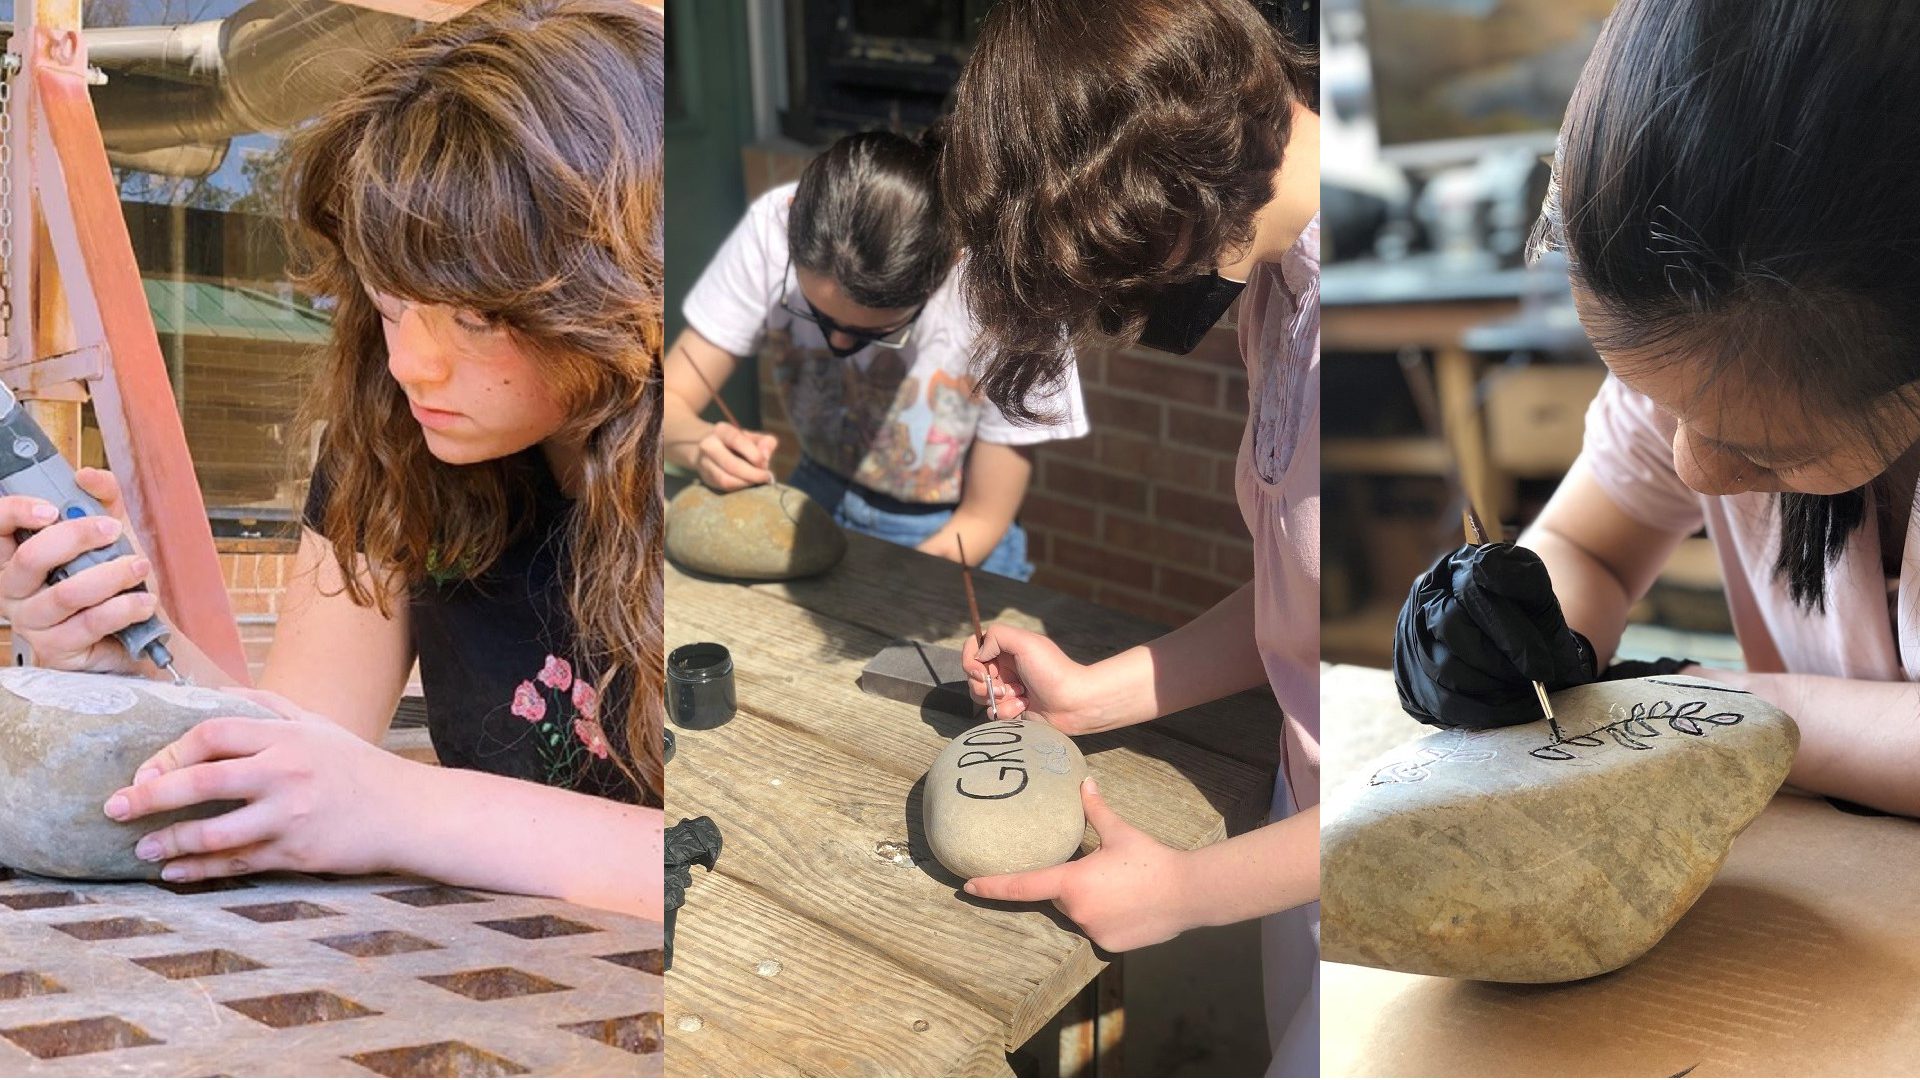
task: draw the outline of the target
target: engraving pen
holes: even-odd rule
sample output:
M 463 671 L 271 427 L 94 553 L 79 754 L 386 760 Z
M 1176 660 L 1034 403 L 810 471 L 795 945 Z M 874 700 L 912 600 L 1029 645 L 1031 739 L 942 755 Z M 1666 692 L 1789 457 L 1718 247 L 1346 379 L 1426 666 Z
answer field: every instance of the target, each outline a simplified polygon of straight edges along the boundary
M 1463 516 L 1468 542 L 1478 545 L 1484 545 L 1489 542 L 1489 538 L 1476 511 L 1469 501 L 1463 512 Z M 1560 735 L 1548 694 L 1542 682 L 1534 680 L 1532 684 L 1541 707 L 1544 719 L 1548 721 L 1557 741 Z
M 50 502 L 62 519 L 108 515 L 105 507 L 78 486 L 73 468 L 55 448 L 37 422 L 8 387 L 0 383 L 0 495 L 24 495 Z M 114 633 L 134 659 L 144 657 L 171 675 L 177 685 L 187 681 L 174 666 L 174 659 L 167 645 L 172 631 L 156 614 Z M 84 552 L 50 572 L 47 581 L 53 584 L 91 567 L 135 553 L 124 531 L 112 544 Z M 16 541 L 25 541 L 35 530 L 17 530 Z M 137 585 L 129 591 L 145 591 L 145 585 Z

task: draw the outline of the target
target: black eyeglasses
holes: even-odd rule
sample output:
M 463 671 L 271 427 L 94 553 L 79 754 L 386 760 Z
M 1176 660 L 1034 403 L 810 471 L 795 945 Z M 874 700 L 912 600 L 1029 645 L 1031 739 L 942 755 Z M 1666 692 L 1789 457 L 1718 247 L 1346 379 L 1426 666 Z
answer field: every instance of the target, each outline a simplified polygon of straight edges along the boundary
M 881 331 L 847 327 L 838 323 L 818 310 L 802 289 L 800 294 L 807 310 L 797 309 L 784 295 L 785 283 L 792 275 L 793 264 L 789 258 L 786 272 L 781 279 L 783 295 L 780 305 L 789 315 L 816 325 L 824 335 L 838 334 L 853 339 L 858 343 L 853 349 L 843 351 L 850 353 L 871 345 L 883 349 L 896 350 L 904 348 L 910 341 L 914 325 L 924 309 L 925 302 L 916 307 L 906 320 L 896 327 Z

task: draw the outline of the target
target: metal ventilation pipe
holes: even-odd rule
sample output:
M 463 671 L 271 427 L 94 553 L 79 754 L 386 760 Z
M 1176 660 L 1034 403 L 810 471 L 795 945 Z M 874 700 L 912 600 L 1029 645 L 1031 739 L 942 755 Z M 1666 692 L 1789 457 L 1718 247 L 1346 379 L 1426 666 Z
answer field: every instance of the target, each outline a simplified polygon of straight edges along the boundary
M 108 152 L 196 170 L 206 164 L 208 149 L 237 135 L 286 129 L 313 115 L 350 90 L 373 61 L 413 35 L 421 25 L 414 20 L 328 0 L 257 0 L 224 20 L 163 27 L 100 28 L 85 31 L 89 61 L 109 71 L 109 81 L 91 92 Z M 180 147 L 180 155 L 153 155 Z

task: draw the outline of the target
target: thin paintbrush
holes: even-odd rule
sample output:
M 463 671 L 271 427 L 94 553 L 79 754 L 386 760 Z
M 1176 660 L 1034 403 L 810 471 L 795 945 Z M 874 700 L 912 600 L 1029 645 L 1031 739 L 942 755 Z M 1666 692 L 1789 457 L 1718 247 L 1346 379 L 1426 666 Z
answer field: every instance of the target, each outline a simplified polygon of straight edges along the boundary
M 963 581 L 969 612 L 974 630 L 976 645 L 976 659 L 979 651 L 984 645 L 985 638 L 969 563 L 964 548 L 963 535 L 956 531 L 956 538 L 962 569 Z M 987 669 L 987 679 L 989 694 L 988 711 L 990 719 L 997 721 L 997 707 L 995 686 L 991 669 Z

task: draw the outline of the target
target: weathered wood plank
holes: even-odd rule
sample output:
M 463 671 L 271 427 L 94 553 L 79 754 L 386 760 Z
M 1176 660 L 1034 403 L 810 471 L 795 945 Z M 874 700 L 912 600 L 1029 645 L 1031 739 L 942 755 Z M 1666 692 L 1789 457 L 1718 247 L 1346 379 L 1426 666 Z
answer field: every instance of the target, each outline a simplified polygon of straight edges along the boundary
M 880 634 L 815 613 L 804 613 L 775 597 L 723 584 L 691 580 L 678 584 L 666 611 L 669 641 L 712 639 L 726 644 L 733 653 L 739 703 L 807 737 L 816 738 L 911 783 L 919 778 L 949 740 L 974 723 L 936 710 L 923 710 L 863 693 L 856 684 L 865 661 L 891 642 Z M 1272 771 L 1237 761 L 1167 736 L 1155 723 L 1075 739 L 1115 809 L 1133 823 L 1169 844 L 1191 849 L 1258 825 L 1269 806 Z
M 697 870 L 687 904 L 677 916 L 675 964 L 667 983 L 667 1071 L 676 1076 L 802 1075 L 806 1076 L 961 1075 L 955 1068 L 996 1047 L 1001 1025 L 981 1009 L 827 926 L 797 915 L 722 870 L 709 874 Z
M 820 742 L 797 743 L 784 727 L 745 708 L 730 724 L 716 730 L 681 732 L 668 783 L 669 818 L 704 813 L 719 822 L 726 840 L 719 871 L 770 895 L 789 911 L 823 925 L 909 971 L 950 989 L 994 1017 L 1006 1045 L 1017 1045 L 1043 1024 L 1101 967 L 1085 937 L 1064 927 L 1048 905 L 1001 905 L 975 901 L 957 892 L 958 881 L 938 868 L 918 831 L 919 795 L 911 782 Z M 865 1005 L 882 1028 L 902 1018 L 899 1004 L 881 997 Z
M 750 590 L 782 597 L 797 607 L 876 631 L 889 639 L 904 638 L 961 647 L 972 629 L 956 563 L 858 534 L 848 534 L 848 554 L 834 570 L 815 578 L 753 585 Z M 1061 593 L 986 572 L 974 573 L 982 621 L 1007 623 L 1049 634 L 1074 659 L 1089 663 L 1161 635 L 1165 627 Z M 1160 732 L 1270 770 L 1277 768 L 1279 755 L 1279 711 L 1270 691 L 1262 689 L 1208 704 L 1153 722 Z M 685 574 L 670 568 L 669 579 Z

